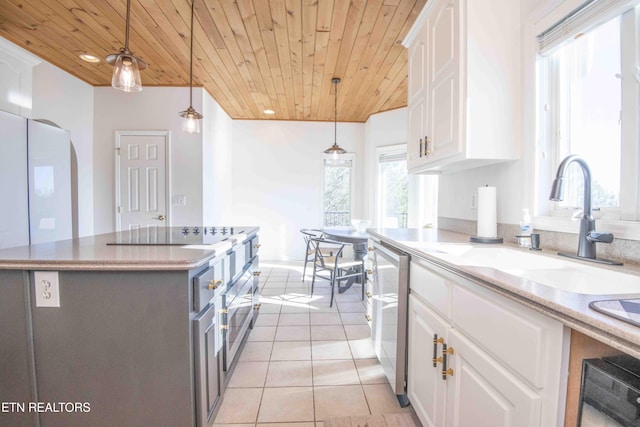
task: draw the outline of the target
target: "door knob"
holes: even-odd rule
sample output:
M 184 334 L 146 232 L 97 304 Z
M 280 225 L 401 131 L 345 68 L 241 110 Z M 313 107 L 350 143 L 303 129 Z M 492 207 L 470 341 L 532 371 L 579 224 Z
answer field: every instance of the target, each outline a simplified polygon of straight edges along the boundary
M 155 219 L 163 221 L 165 218 L 165 216 L 164 215 L 159 215 L 159 216 L 152 218 Z

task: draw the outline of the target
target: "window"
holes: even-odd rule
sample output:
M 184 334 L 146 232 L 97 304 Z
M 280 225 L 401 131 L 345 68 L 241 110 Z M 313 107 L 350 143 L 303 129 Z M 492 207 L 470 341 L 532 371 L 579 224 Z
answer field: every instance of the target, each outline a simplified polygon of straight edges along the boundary
M 340 226 L 349 226 L 351 222 L 352 182 L 352 166 L 353 160 L 343 155 L 342 158 L 336 159 L 330 158 L 324 159 L 324 181 L 323 214 L 323 226 L 327 227 Z
M 407 228 L 408 212 L 408 192 L 409 178 L 407 173 L 406 146 L 402 148 L 389 150 L 391 151 L 379 153 L 378 160 L 378 191 L 377 224 L 386 228 Z
M 376 175 L 375 226 L 391 228 L 424 228 L 437 227 L 438 175 L 415 174 L 409 175 L 407 169 L 406 155 L 407 149 L 407 144 L 394 145 L 378 147 L 376 151 L 377 166 Z
M 581 155 L 589 164 L 592 175 L 592 207 L 600 211 L 599 216 L 612 219 L 640 219 L 638 212 L 638 122 L 639 108 L 638 101 L 638 72 L 637 67 L 639 43 L 637 36 L 640 6 L 632 7 L 629 2 L 617 0 L 593 0 L 585 3 L 549 29 L 538 36 L 541 56 L 538 79 L 541 89 L 540 106 L 542 110 L 542 163 L 549 162 L 547 166 L 539 166 L 538 170 L 550 174 L 541 181 L 547 189 L 560 161 L 571 153 Z M 563 201 L 550 204 L 549 214 L 560 216 L 570 215 L 573 210 L 583 208 L 583 177 L 580 169 L 573 164 L 565 181 L 565 196 Z

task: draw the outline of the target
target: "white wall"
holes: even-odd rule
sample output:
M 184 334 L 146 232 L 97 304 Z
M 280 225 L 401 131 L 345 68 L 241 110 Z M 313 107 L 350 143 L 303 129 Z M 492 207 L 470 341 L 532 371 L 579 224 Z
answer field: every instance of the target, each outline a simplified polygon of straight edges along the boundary
M 231 173 L 232 161 L 232 120 L 209 94 L 205 91 L 203 102 L 203 145 L 202 149 L 203 159 L 202 194 L 203 204 L 203 225 L 219 225 L 234 224 L 232 217 L 232 199 L 233 195 Z
M 330 122 L 254 121 L 238 121 L 233 121 L 232 177 L 233 187 L 233 215 L 229 223 L 240 225 L 257 225 L 261 227 L 261 258 L 268 260 L 300 260 L 304 254 L 303 240 L 299 231 L 302 228 L 316 228 L 321 226 L 321 207 L 323 168 L 323 151 L 334 143 L 334 124 Z M 355 175 L 356 195 L 354 217 L 363 214 L 363 179 L 364 125 L 357 123 L 338 123 L 338 145 L 356 154 Z
M 49 120 L 62 128 L 70 131 L 70 137 L 76 157 L 77 169 L 77 218 L 73 219 L 77 227 L 77 235 L 81 237 L 94 234 L 93 207 L 94 192 L 93 181 L 93 140 L 94 108 L 93 87 L 62 70 L 44 61 L 33 68 L 33 88 L 32 118 Z
M 109 87 L 96 87 L 94 97 L 94 192 L 95 234 L 115 231 L 115 159 L 114 154 L 115 130 L 166 130 L 170 132 L 171 147 L 170 151 L 171 187 L 171 196 L 186 196 L 186 206 L 172 206 L 170 216 L 171 226 L 201 224 L 203 210 L 202 167 L 203 163 L 202 134 L 189 134 L 182 131 L 179 113 L 189 106 L 189 87 L 146 87 L 139 93 L 125 93 Z M 202 111 L 203 89 L 193 89 L 193 105 L 196 110 Z

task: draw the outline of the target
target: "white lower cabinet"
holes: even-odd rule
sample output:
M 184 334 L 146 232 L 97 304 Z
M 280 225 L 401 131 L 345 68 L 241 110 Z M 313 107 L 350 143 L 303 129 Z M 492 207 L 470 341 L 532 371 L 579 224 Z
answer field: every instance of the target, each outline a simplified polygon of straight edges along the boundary
M 490 426 L 513 427 L 548 427 L 562 425 L 566 382 L 566 375 L 561 368 L 567 359 L 562 351 L 567 338 L 562 324 L 465 278 L 428 262 L 413 258 L 410 268 L 410 288 L 408 326 L 408 397 L 423 425 L 433 427 L 463 427 Z
M 449 358 L 453 375 L 447 377 L 447 402 L 446 425 L 458 427 L 485 426 L 541 426 L 540 420 L 541 396 L 518 379 L 460 333 L 452 328 L 447 339 L 449 347 L 455 349 L 455 353 Z
M 442 366 L 433 367 L 434 345 L 434 339 L 442 338 L 447 341 L 450 326 L 415 296 L 410 294 L 409 298 L 408 359 L 408 370 L 407 393 L 410 401 L 422 423 L 426 427 L 444 426 L 445 416 L 446 382 L 442 380 Z

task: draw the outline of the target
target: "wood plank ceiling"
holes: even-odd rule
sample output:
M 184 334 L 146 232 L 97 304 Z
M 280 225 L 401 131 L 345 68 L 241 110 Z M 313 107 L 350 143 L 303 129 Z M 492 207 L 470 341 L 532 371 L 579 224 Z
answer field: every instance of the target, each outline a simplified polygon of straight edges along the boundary
M 338 87 L 338 121 L 364 122 L 371 114 L 407 106 L 407 53 L 401 42 L 427 0 L 196 0 L 194 32 L 194 86 L 203 86 L 233 119 L 265 119 L 334 121 L 334 93 L 331 80 L 335 75 L 343 80 Z M 110 86 L 112 67 L 103 60 L 106 55 L 117 52 L 124 45 L 126 0 L 1 0 L 0 5 L 0 35 L 51 63 L 94 86 Z M 148 68 L 141 72 L 143 86 L 189 86 L 190 0 L 132 0 L 129 49 L 147 62 Z M 79 60 L 79 54 L 91 54 L 103 59 L 97 65 Z M 276 114 L 270 116 L 263 114 L 264 109 L 274 110 Z

